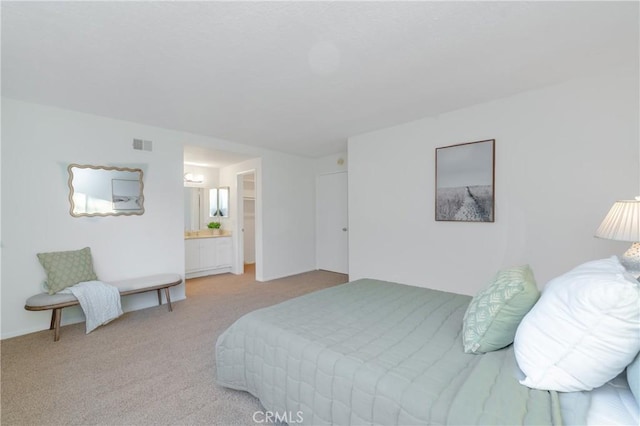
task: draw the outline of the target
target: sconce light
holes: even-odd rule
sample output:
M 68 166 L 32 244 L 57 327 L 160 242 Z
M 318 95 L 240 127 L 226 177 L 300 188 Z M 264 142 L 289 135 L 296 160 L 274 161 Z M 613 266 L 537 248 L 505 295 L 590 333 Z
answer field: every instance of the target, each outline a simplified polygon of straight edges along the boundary
M 204 181 L 204 177 L 202 174 L 186 173 L 184 175 L 184 181 L 188 183 L 203 183 Z

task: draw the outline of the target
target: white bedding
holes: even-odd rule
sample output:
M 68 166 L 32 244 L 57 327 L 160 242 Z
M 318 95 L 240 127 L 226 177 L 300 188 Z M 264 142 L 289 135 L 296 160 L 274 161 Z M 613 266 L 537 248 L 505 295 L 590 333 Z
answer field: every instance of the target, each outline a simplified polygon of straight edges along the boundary
M 569 426 L 640 425 L 640 409 L 628 385 L 625 372 L 603 385 L 590 391 L 559 393 L 563 420 L 564 425 Z
M 640 424 L 640 409 L 628 385 L 625 371 L 623 373 L 611 381 L 601 387 L 594 389 L 591 393 L 591 403 L 587 415 L 587 425 L 636 425 Z

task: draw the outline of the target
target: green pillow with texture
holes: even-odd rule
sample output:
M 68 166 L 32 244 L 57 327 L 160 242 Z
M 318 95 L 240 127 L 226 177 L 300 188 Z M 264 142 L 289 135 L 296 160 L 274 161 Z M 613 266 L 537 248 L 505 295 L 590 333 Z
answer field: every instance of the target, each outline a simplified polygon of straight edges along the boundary
M 507 346 L 513 342 L 517 328 L 523 318 L 535 304 L 540 296 L 531 268 L 527 265 L 499 271 L 488 287 L 477 294 L 470 303 L 463 318 L 463 344 L 465 353 L 484 353 L 500 349 Z
M 66 288 L 74 285 L 80 282 L 98 280 L 93 268 L 91 252 L 89 246 L 80 250 L 43 253 L 38 253 L 37 256 L 47 275 L 47 286 L 49 294 L 54 294 Z

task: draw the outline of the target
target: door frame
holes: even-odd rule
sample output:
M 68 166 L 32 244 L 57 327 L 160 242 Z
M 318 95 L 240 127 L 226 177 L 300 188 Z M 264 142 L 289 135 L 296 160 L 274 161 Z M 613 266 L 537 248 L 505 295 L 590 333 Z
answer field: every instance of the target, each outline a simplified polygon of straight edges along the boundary
M 244 234 L 243 230 L 244 226 L 244 177 L 253 173 L 255 185 L 255 248 L 255 265 L 256 281 L 263 281 L 261 244 L 262 238 L 262 205 L 259 188 L 260 183 L 256 169 L 251 169 L 236 173 L 236 205 L 237 219 L 235 225 L 236 245 L 235 250 L 236 250 L 234 274 L 244 274 Z

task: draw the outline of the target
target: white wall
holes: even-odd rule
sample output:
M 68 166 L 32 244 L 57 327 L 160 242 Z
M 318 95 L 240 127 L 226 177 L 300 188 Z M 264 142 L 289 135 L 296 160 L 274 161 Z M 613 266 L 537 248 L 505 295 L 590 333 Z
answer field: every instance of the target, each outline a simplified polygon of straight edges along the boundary
M 315 159 L 315 169 L 317 175 L 340 172 L 344 172 L 348 171 L 348 152 L 341 152 L 335 154 Z
M 263 218 L 267 226 L 263 236 L 257 235 L 257 261 L 261 260 L 261 278 L 267 280 L 314 269 L 315 259 L 314 200 L 315 192 L 312 160 L 204 136 L 158 128 L 2 98 L 2 244 L 1 297 L 2 339 L 49 328 L 50 312 L 29 312 L 24 310 L 24 300 L 40 291 L 45 275 L 35 255 L 39 252 L 75 249 L 91 246 L 98 278 L 106 281 L 164 272 L 184 273 L 184 256 L 183 145 L 191 145 L 255 156 L 253 165 L 258 167 L 258 187 L 264 208 L 264 216 L 256 218 L 256 229 L 261 227 Z M 72 218 L 69 213 L 66 166 L 71 162 L 105 165 L 140 167 L 144 170 L 145 212 L 142 216 L 95 218 Z M 123 308 L 130 310 L 158 304 L 155 292 L 123 298 Z M 84 320 L 81 311 L 77 308 L 65 308 L 62 324 Z M 153 141 L 153 152 L 132 150 L 133 137 Z M 184 299 L 184 285 L 172 289 L 172 300 Z M 224 185 L 221 170 L 220 185 Z
M 263 152 L 259 161 L 251 160 L 220 169 L 221 185 L 230 187 L 232 199 L 229 219 L 222 226 L 235 230 L 234 243 L 237 251 L 240 247 L 238 237 L 238 207 L 237 174 L 252 170 L 256 172 L 255 202 L 256 216 L 255 228 L 256 234 L 256 280 L 266 281 L 315 269 L 315 180 L 313 160 L 286 154 L 271 152 Z M 238 272 L 238 264 L 234 271 Z
M 48 328 L 51 311 L 31 312 L 24 310 L 25 299 L 40 291 L 45 275 L 35 253 L 91 247 L 96 273 L 101 280 L 109 281 L 159 273 L 184 273 L 183 220 L 182 146 L 176 133 L 146 126 L 26 103 L 2 98 L 2 198 L 2 338 Z M 72 217 L 69 212 L 68 163 L 138 167 L 144 172 L 145 213 L 140 216 L 97 217 Z M 157 295 L 152 292 L 123 298 L 123 309 L 128 310 L 157 305 Z M 63 311 L 63 324 L 83 320 L 81 310 L 74 306 Z M 153 141 L 153 152 L 137 151 L 132 149 L 133 137 Z M 179 300 L 185 298 L 184 285 L 171 289 L 172 299 Z
M 540 288 L 551 278 L 584 261 L 623 252 L 629 244 L 593 238 L 595 230 L 615 200 L 636 196 L 639 190 L 639 99 L 638 68 L 616 70 L 600 76 L 569 82 L 351 138 L 349 144 L 350 279 L 369 277 L 469 294 L 484 287 L 499 268 L 526 263 L 531 264 Z M 435 171 L 435 147 L 486 139 L 496 139 L 496 200 L 495 223 L 434 222 Z
M 262 208 L 262 224 L 256 221 L 256 230 L 262 227 L 263 249 L 264 281 L 308 271 L 315 269 L 315 177 L 312 159 L 296 157 L 284 154 L 263 156 L 262 177 L 256 176 L 257 188 L 262 190 L 258 194 L 256 206 L 256 215 Z M 257 263 L 259 254 L 256 253 Z

